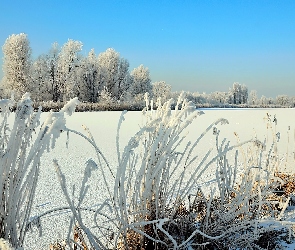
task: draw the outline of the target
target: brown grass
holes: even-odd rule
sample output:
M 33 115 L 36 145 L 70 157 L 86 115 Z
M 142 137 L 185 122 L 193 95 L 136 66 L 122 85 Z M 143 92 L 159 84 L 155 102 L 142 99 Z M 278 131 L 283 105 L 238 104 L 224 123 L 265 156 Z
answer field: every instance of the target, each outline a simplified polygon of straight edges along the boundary
M 66 249 L 66 245 L 67 245 L 64 240 L 58 240 L 54 243 L 51 243 L 49 246 L 49 250 L 64 250 Z
M 295 193 L 295 174 L 277 173 L 275 173 L 275 176 L 278 177 L 283 180 L 284 184 L 277 187 L 277 191 L 281 191 L 282 193 L 282 195 L 289 196 L 291 194 Z

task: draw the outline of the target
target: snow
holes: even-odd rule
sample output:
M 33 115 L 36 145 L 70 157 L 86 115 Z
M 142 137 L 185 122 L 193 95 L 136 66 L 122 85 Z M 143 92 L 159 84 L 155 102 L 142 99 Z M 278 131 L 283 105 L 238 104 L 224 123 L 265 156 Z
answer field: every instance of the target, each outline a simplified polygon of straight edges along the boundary
M 83 202 L 84 207 L 96 206 L 103 203 L 107 191 L 99 171 L 95 171 L 92 163 L 89 159 L 97 162 L 95 150 L 85 139 L 70 133 L 68 149 L 66 145 L 67 141 L 67 134 L 63 132 L 56 142 L 55 148 L 49 153 L 45 153 L 41 159 L 41 171 L 32 212 L 32 217 L 53 209 L 67 206 L 53 164 L 53 159 L 57 160 L 66 179 L 69 194 L 72 195 L 72 190 L 75 184 L 74 197 L 78 197 L 87 162 L 93 171 L 89 172 L 89 190 Z M 220 133 L 220 138 L 227 138 L 233 144 L 250 139 L 256 138 L 270 145 L 275 134 L 280 131 L 280 138 L 278 144 L 278 149 L 282 156 L 281 161 L 281 171 L 294 172 L 295 132 L 295 124 L 294 119 L 295 109 L 234 109 L 228 110 L 204 109 L 205 115 L 199 116 L 189 127 L 188 138 L 194 140 L 212 123 L 221 118 L 226 118 L 230 124 L 216 126 Z M 116 149 L 116 137 L 117 125 L 120 118 L 121 112 L 111 111 L 113 112 L 95 112 L 75 113 L 71 116 L 65 115 L 67 127 L 86 134 L 81 125 L 86 125 L 92 134 L 98 146 L 110 163 L 112 170 L 116 171 L 117 158 Z M 48 214 L 41 218 L 43 236 L 39 237 L 36 229 L 26 235 L 25 249 L 48 249 L 49 244 L 58 239 L 66 238 L 71 214 L 65 210 L 61 210 Z M 122 151 L 128 140 L 143 126 L 143 119 L 140 112 L 127 112 L 120 131 L 120 150 Z M 199 185 L 203 186 L 208 192 L 215 181 L 215 168 L 212 167 L 202 175 Z M 206 152 L 215 146 L 215 137 L 212 131 L 205 135 L 198 147 L 199 152 Z M 277 118 L 277 125 L 271 120 L 273 131 L 267 129 L 266 116 L 267 112 L 273 118 Z M 106 171 L 108 179 L 112 185 L 112 176 Z M 40 117 L 44 121 L 48 114 L 44 113 Z M 289 245 L 290 249 L 294 249 L 294 245 Z

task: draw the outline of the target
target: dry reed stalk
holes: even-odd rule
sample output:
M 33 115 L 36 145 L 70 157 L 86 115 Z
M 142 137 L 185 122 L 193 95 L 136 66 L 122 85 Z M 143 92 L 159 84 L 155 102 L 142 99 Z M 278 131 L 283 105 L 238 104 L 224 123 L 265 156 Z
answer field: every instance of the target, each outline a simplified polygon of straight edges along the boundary
M 51 112 L 40 127 L 41 106 L 35 114 L 33 111 L 32 102 L 28 93 L 25 93 L 18 103 L 14 116 L 13 126 L 10 127 L 7 120 L 10 113 L 9 106 L 15 101 L 11 100 L 0 100 L 1 117 L 0 126 L 0 202 L 0 237 L 6 239 L 15 248 L 19 248 L 23 246 L 27 232 L 35 225 L 39 231 L 39 235 L 42 235 L 41 224 L 39 218 L 31 217 L 31 213 L 40 170 L 40 165 L 41 157 L 44 152 L 54 148 L 56 142 L 62 131 L 66 130 L 65 121 L 65 113 L 71 115 L 79 101 L 75 98 L 68 102 L 61 111 L 57 113 Z
M 79 250 L 82 248 L 80 247 L 76 244 L 75 243 L 77 243 L 83 247 L 83 250 L 87 250 L 90 248 L 88 248 L 84 238 L 83 236 L 83 232 L 79 226 L 75 225 L 73 230 L 74 242 L 75 242 L 74 244 L 74 250 Z
M 73 248 L 75 250 L 88 250 L 92 248 L 88 247 L 83 235 L 83 232 L 79 226 L 75 225 L 73 231 L 73 241 L 74 239 Z M 58 240 L 54 243 L 51 243 L 49 246 L 49 250 L 65 250 L 67 245 L 66 241 L 64 240 Z

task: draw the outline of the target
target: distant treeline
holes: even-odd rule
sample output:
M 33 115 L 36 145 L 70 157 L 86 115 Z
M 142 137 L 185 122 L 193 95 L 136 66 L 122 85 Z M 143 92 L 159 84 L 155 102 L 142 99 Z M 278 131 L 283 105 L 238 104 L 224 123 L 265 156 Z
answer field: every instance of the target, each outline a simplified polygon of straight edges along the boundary
M 144 103 L 133 103 L 135 104 L 127 103 L 116 103 L 108 105 L 101 103 L 97 103 L 81 102 L 76 108 L 76 112 L 84 112 L 107 111 L 121 111 L 125 110 L 132 111 L 142 111 L 146 107 Z M 286 108 L 295 107 L 295 105 L 291 106 L 284 106 L 276 104 L 261 105 L 239 104 L 215 104 L 205 103 L 203 104 L 196 104 L 196 109 L 201 108 Z M 34 102 L 32 105 L 36 112 L 41 105 L 43 112 L 49 112 L 51 111 L 56 112 L 60 111 L 64 104 L 63 102 L 56 102 L 50 101 L 48 102 Z M 172 103 L 171 108 L 174 111 L 176 103 Z M 12 111 L 16 111 L 16 104 L 12 107 Z M 154 103 L 153 107 L 155 110 L 158 106 Z
M 3 46 L 3 70 L 4 74 L 1 84 L 0 98 L 9 98 L 13 92 L 16 101 L 26 92 L 30 92 L 35 105 L 42 104 L 44 111 L 51 110 L 58 110 L 62 107 L 64 102 L 76 96 L 82 102 L 78 107 L 78 111 L 117 110 L 141 110 L 145 105 L 144 94 L 148 93 L 150 99 L 154 100 L 155 106 L 172 98 L 176 101 L 180 92 L 172 92 L 171 86 L 164 81 L 152 82 L 148 68 L 142 65 L 130 71 L 128 60 L 122 58 L 118 52 L 111 48 L 97 55 L 93 49 L 85 57 L 81 53 L 83 43 L 69 39 L 61 48 L 57 43 L 53 43 L 48 53 L 41 55 L 34 60 L 32 60 L 30 43 L 26 34 L 11 35 L 7 38 Z M 186 92 L 186 98 L 194 103 L 199 107 L 295 107 L 295 97 L 290 97 L 286 95 L 281 95 L 274 98 L 268 98 L 264 96 L 258 98 L 257 93 L 254 89 L 249 93 L 246 85 L 235 82 L 227 93 L 218 91 L 211 93 Z

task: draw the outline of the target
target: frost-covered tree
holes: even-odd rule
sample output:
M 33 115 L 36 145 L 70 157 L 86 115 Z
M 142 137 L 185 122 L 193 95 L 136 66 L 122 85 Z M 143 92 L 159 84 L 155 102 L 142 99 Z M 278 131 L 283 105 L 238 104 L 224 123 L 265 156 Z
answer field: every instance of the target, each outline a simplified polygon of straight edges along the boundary
M 29 90 L 30 86 L 31 56 L 31 50 L 29 41 L 27 35 L 23 33 L 18 34 L 14 34 L 8 37 L 5 42 L 2 48 L 4 57 L 3 58 L 3 71 L 4 75 L 3 80 L 4 88 L 11 91 L 15 92 L 16 97 L 20 97 L 23 94 Z
M 59 98 L 60 92 L 59 87 L 57 83 L 58 75 L 57 65 L 59 52 L 59 47 L 57 43 L 53 43 L 51 48 L 48 54 L 44 54 L 39 56 L 34 62 L 32 66 L 32 70 L 31 74 L 32 80 L 32 86 L 30 91 L 34 100 L 43 101 L 47 101 L 51 100 L 56 102 Z
M 47 101 L 52 100 L 52 98 L 50 86 L 50 64 L 48 63 L 48 59 L 47 55 L 40 55 L 35 61 L 32 66 L 31 79 L 32 77 L 32 87 L 30 91 L 33 100 L 40 101 Z
M 98 61 L 100 68 L 100 78 L 101 82 L 102 90 L 108 89 L 107 93 L 108 92 L 112 94 L 115 92 L 115 80 L 116 82 L 115 76 L 117 72 L 119 63 L 120 56 L 118 52 L 116 52 L 113 48 L 109 48 L 104 52 L 100 53 L 98 57 Z
M 77 85 L 77 69 L 80 65 L 81 57 L 79 53 L 82 49 L 83 44 L 79 41 L 76 41 L 69 39 L 63 46 L 58 56 L 57 67 L 58 74 L 57 75 L 57 83 L 60 94 L 59 99 L 64 101 L 79 95 L 79 89 Z
M 248 101 L 250 105 L 254 105 L 258 104 L 258 102 L 257 91 L 255 90 L 251 90 L 249 95 L 249 99 Z
M 115 99 L 119 100 L 123 97 L 124 92 L 128 90 L 130 84 L 129 69 L 129 62 L 125 59 L 120 57 L 120 54 L 112 48 L 108 48 L 105 52 L 99 54 L 98 59 L 100 70 L 100 76 L 99 76 L 101 83 L 101 87 L 103 88 L 105 87 L 108 91 Z
M 167 100 L 171 98 L 171 85 L 168 84 L 164 81 L 159 81 L 152 84 L 152 91 L 155 102 L 156 101 L 160 99 L 162 103 L 167 101 Z
M 48 55 L 47 55 L 49 67 L 49 78 L 50 92 L 52 96 L 52 100 L 56 102 L 59 99 L 60 91 L 58 84 L 58 58 L 60 51 L 60 49 L 58 43 L 54 42 L 52 45 Z
M 281 106 L 289 106 L 290 104 L 290 100 L 288 96 L 286 95 L 278 95 L 276 98 L 276 104 L 280 105 Z
M 149 93 L 152 91 L 152 87 L 151 82 L 149 70 L 146 66 L 146 68 L 142 65 L 141 65 L 138 67 L 133 69 L 131 73 L 131 82 L 132 80 L 131 91 L 132 95 L 135 96 L 139 94 L 143 94 L 147 92 Z
M 98 60 L 95 53 L 94 49 L 92 49 L 89 53 L 87 57 L 82 59 L 79 67 L 77 73 L 77 79 L 80 91 L 79 94 L 79 99 L 83 101 L 92 102 L 97 102 L 98 92 L 100 88 L 99 73 L 100 69 L 99 68 Z
M 248 87 L 247 89 L 246 85 L 243 85 L 237 82 L 235 82 L 234 81 L 233 86 L 229 91 L 231 98 L 231 103 L 236 104 L 242 104 L 247 103 L 248 95 Z
M 229 94 L 227 92 L 223 92 L 218 91 L 214 92 L 210 94 L 209 93 L 209 98 L 208 98 L 211 104 L 224 104 L 229 102 Z
M 290 107 L 293 107 L 294 109 L 295 105 L 295 96 L 289 98 L 290 103 Z
M 260 103 L 263 107 L 264 106 L 275 104 L 275 103 L 274 99 L 270 97 L 265 97 L 263 94 L 260 99 Z
M 263 106 L 268 105 L 268 101 L 267 96 L 266 98 L 263 94 L 260 99 L 260 104 Z
M 197 92 L 186 92 L 185 95 L 186 99 L 189 101 L 193 102 L 195 104 L 204 104 L 208 102 L 208 96 L 205 92 L 201 93 Z M 178 92 L 178 94 L 177 99 L 178 97 L 181 93 Z M 172 97 L 175 98 L 177 97 Z
M 126 97 L 128 100 L 128 94 L 131 84 L 131 78 L 129 70 L 129 62 L 125 59 L 121 58 L 123 59 L 120 60 L 118 73 L 117 76 L 116 92 L 116 96 L 117 100 L 126 100 Z
M 246 85 L 244 83 L 241 87 L 241 102 L 242 104 L 246 104 L 248 101 L 248 89 Z

